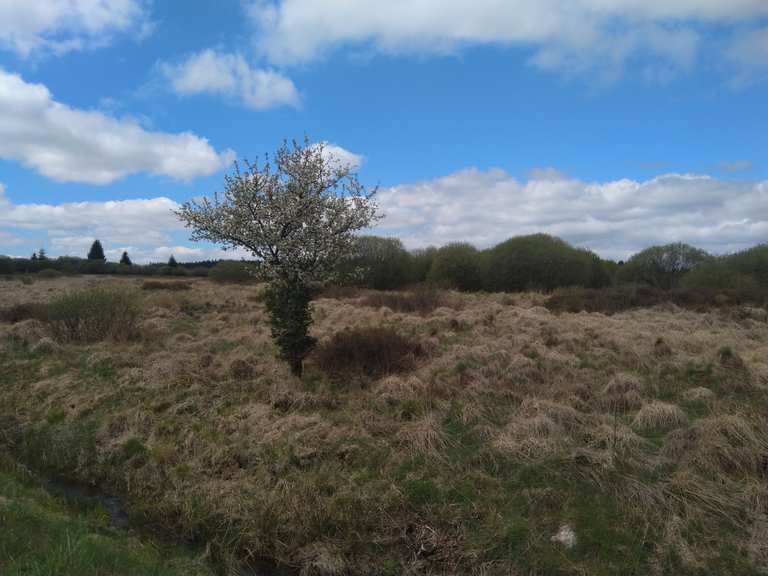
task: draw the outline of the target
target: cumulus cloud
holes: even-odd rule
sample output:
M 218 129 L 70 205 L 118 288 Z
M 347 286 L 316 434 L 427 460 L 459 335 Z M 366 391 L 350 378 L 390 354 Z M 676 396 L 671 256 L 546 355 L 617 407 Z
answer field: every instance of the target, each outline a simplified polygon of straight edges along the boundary
M 160 63 L 160 69 L 176 93 L 181 95 L 210 94 L 222 95 L 238 101 L 248 108 L 262 109 L 284 105 L 298 106 L 300 100 L 297 89 L 290 79 L 273 70 L 252 68 L 242 55 L 219 52 L 211 49 L 207 49 L 189 56 L 179 63 Z
M 432 180 L 380 189 L 377 200 L 385 217 L 372 233 L 400 237 L 409 249 L 458 241 L 468 241 L 485 248 L 512 236 L 542 232 L 559 236 L 576 245 L 592 249 L 604 257 L 620 259 L 653 244 L 684 241 L 717 253 L 733 252 L 762 242 L 768 237 L 768 181 L 725 180 L 701 175 L 669 174 L 643 181 L 624 179 L 602 182 L 585 182 L 552 169 L 533 170 L 527 179 L 519 180 L 502 170 L 469 169 Z M 93 238 L 101 238 L 110 259 L 117 259 L 123 250 L 128 250 L 135 262 L 164 261 L 172 253 L 180 260 L 249 256 L 243 251 L 226 253 L 211 244 L 184 245 L 189 235 L 173 213 L 179 204 L 168 198 L 137 199 L 107 202 L 85 202 L 58 204 L 14 204 L 0 194 L 0 253 L 25 253 L 45 245 L 52 255 L 85 254 Z M 18 241 L 22 233 L 27 237 L 27 245 Z
M 41 51 L 60 53 L 107 43 L 113 34 L 133 31 L 140 36 L 152 29 L 147 14 L 146 2 L 142 0 L 1 0 L 0 5 L 0 47 L 11 50 L 23 57 Z
M 717 253 L 732 251 L 763 242 L 768 235 L 768 182 L 750 182 L 719 180 L 706 176 L 669 174 L 641 182 L 628 179 L 591 183 L 568 177 L 554 170 L 534 171 L 527 181 L 519 181 L 504 171 L 468 169 L 434 180 L 382 189 L 377 200 L 386 216 L 377 229 L 378 233 L 400 237 L 410 248 L 444 244 L 453 241 L 468 241 L 484 248 L 515 235 L 543 232 L 559 236 L 577 245 L 593 249 L 604 257 L 621 258 L 650 245 L 678 241 L 688 242 Z
M 45 85 L 28 83 L 18 75 L 9 73 L 0 68 L 0 159 L 18 161 L 57 181 L 107 184 L 133 173 L 141 171 L 185 181 L 212 174 L 229 165 L 235 156 L 230 150 L 220 153 L 214 150 L 207 140 L 188 132 L 173 134 L 146 130 L 133 120 L 116 118 L 97 111 L 79 110 L 56 101 Z
M 166 261 L 172 253 L 180 261 L 220 258 L 238 258 L 248 256 L 244 251 L 228 252 L 207 244 L 188 246 L 178 243 L 187 237 L 184 226 L 173 213 L 180 205 L 166 197 L 100 202 L 75 202 L 59 204 L 14 204 L 5 197 L 0 185 L 0 248 L 0 253 L 16 254 L 46 246 L 50 255 L 85 255 L 94 239 L 102 240 L 108 260 L 118 260 L 123 250 L 127 250 L 136 263 Z
M 598 63 L 615 67 L 637 54 L 650 54 L 665 64 L 661 67 L 651 68 L 645 72 L 655 74 L 670 67 L 681 68 L 689 66 L 695 58 L 699 41 L 697 27 L 701 24 L 728 24 L 768 15 L 768 4 L 762 0 L 577 0 L 539 0 L 535 2 L 523 0 L 393 0 L 384 3 L 373 0 L 348 1 L 343 0 L 251 0 L 246 5 L 250 18 L 258 30 L 258 47 L 272 62 L 289 63 L 309 61 L 342 46 L 372 47 L 386 53 L 418 52 L 437 53 L 451 52 L 466 46 L 487 44 L 528 46 L 536 50 L 531 63 L 547 69 L 583 69 Z
M 364 157 L 329 142 L 323 140 L 322 144 L 323 148 L 323 158 L 330 164 L 335 164 L 341 166 L 347 167 L 353 170 L 358 169 L 364 161 Z

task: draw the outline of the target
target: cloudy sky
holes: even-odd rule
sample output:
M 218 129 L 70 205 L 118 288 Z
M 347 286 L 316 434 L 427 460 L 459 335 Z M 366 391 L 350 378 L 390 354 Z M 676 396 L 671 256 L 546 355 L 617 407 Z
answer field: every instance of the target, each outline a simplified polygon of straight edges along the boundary
M 362 182 L 380 186 L 379 203 L 386 216 L 375 233 L 398 236 L 411 248 L 466 239 L 482 248 L 519 233 L 548 232 L 616 259 L 654 243 L 684 241 L 721 253 L 768 240 L 768 0 L 223 0 L 182 3 L 169 0 L 0 0 L 0 254 L 25 256 L 42 247 L 53 255 L 83 255 L 93 238 L 100 237 L 111 259 L 127 248 L 135 261 L 219 257 L 216 246 L 192 243 L 171 212 L 180 201 L 218 191 L 234 158 L 255 158 L 293 137 L 328 142 L 337 155 L 357 164 Z

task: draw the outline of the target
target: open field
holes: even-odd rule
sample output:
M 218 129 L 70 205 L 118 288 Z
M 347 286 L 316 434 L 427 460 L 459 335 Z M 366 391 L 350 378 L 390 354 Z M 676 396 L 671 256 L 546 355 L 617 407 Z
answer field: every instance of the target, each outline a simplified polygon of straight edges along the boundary
M 307 575 L 376 574 L 765 574 L 768 567 L 768 323 L 727 308 L 702 313 L 682 310 L 671 304 L 607 316 L 599 313 L 549 313 L 540 294 L 446 294 L 435 311 L 403 313 L 370 305 L 388 302 L 374 293 L 315 300 L 313 333 L 323 344 L 345 329 L 388 326 L 417 344 L 419 353 L 384 376 L 322 371 L 330 362 L 311 359 L 300 381 L 275 356 L 260 287 L 190 280 L 190 290 L 140 290 L 142 279 L 98 277 L 0 283 L 0 308 L 38 302 L 94 284 L 133 286 L 141 296 L 141 320 L 135 338 L 86 345 L 56 342 L 38 320 L 0 323 L 0 449 L 39 472 L 95 483 L 123 497 L 133 522 L 206 548 L 215 566 L 233 566 L 245 558 L 267 558 Z

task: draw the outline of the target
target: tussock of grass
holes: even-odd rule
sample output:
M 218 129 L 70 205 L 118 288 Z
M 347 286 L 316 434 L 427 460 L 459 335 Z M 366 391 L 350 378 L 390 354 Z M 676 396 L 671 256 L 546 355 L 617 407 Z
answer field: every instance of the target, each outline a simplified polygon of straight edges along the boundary
M 661 401 L 653 401 L 642 406 L 633 419 L 632 424 L 634 428 L 645 432 L 649 432 L 681 426 L 687 423 L 687 418 L 685 413 L 679 406 Z

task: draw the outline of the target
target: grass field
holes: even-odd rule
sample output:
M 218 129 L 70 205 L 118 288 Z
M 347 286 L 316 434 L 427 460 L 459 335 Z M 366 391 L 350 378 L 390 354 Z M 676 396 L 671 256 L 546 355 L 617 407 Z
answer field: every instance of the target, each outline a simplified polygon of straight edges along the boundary
M 38 319 L 0 323 L 0 446 L 10 457 L 38 471 L 91 482 L 123 497 L 133 523 L 208 549 L 214 566 L 233 566 L 245 558 L 268 558 L 309 575 L 394 574 L 765 574 L 768 563 L 768 323 L 728 307 L 700 314 L 670 305 L 615 314 L 549 313 L 540 294 L 446 294 L 432 312 L 399 312 L 386 307 L 387 295 L 346 293 L 314 302 L 314 333 L 323 347 L 340 331 L 387 326 L 417 345 L 413 356 L 393 373 L 328 371 L 328 357 L 310 359 L 300 381 L 276 358 L 259 286 L 216 285 L 206 280 L 191 280 L 189 290 L 140 289 L 142 279 L 66 278 L 28 284 L 0 282 L 0 307 L 43 302 L 91 284 L 115 284 L 136 289 L 142 313 L 135 338 L 86 344 L 56 342 Z M 0 505 L 0 516 L 23 535 L 33 513 L 73 526 L 80 539 L 88 542 L 93 519 L 67 518 L 50 498 L 4 474 L 0 494 L 15 501 L 12 516 Z M 37 548 L 41 558 L 57 558 L 59 528 Z M 139 574 L 175 574 L 172 568 L 158 567 L 148 552 Z M 120 539 L 104 543 L 131 552 L 132 546 Z

